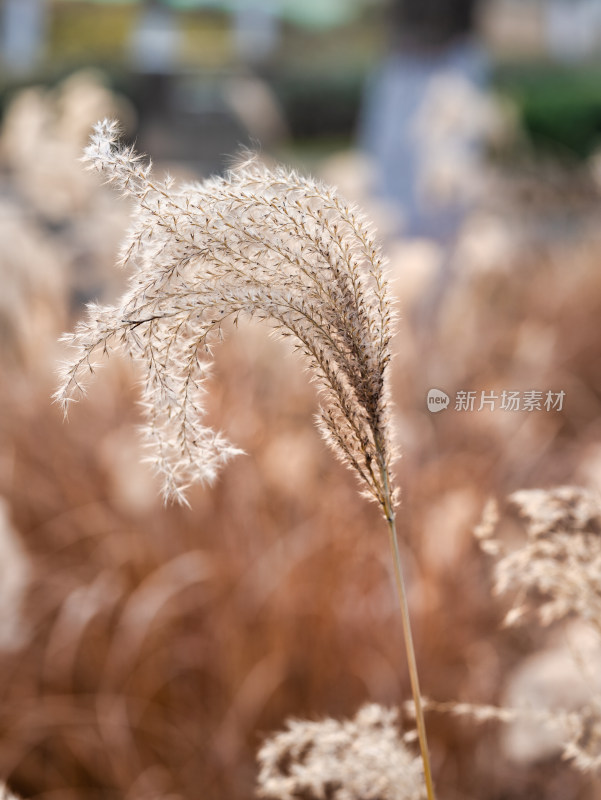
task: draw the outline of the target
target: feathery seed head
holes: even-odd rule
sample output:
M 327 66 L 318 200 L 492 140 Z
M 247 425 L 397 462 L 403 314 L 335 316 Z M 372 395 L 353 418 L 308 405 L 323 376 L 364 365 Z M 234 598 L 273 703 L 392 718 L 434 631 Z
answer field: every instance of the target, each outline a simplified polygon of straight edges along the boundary
M 143 400 L 147 418 L 146 433 L 167 497 L 183 500 L 186 487 L 195 482 L 212 482 L 222 465 L 239 451 L 202 423 L 206 362 L 225 322 L 245 315 L 270 322 L 283 336 L 292 336 L 305 358 L 321 393 L 320 428 L 332 448 L 356 472 L 367 492 L 390 514 L 388 477 L 393 456 L 387 409 L 386 378 L 394 313 L 387 287 L 383 259 L 372 232 L 356 208 L 343 202 L 331 188 L 282 167 L 271 170 L 249 160 L 226 176 L 175 188 L 172 181 L 153 182 L 150 169 L 132 149 L 118 145 L 118 124 L 106 120 L 98 124 L 84 157 L 90 169 L 96 169 L 135 201 L 132 226 L 122 251 L 121 262 L 133 268 L 128 289 L 116 306 L 93 306 L 68 339 L 77 353 L 62 371 L 62 385 L 55 396 L 64 406 L 81 391 L 81 381 L 92 368 L 94 356 L 121 349 L 140 364 L 144 377 Z

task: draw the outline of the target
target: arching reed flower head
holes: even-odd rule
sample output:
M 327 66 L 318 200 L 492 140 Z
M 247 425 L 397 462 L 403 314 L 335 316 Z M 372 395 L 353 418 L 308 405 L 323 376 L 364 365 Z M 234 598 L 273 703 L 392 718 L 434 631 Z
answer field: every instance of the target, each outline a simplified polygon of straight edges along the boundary
M 375 498 L 388 516 L 392 513 L 392 492 L 388 484 L 392 452 L 386 405 L 386 373 L 390 358 L 391 324 L 394 316 L 383 270 L 383 259 L 372 232 L 357 210 L 343 202 L 331 188 L 281 167 L 271 170 L 251 160 L 222 177 L 176 187 L 170 179 L 155 183 L 150 168 L 132 149 L 119 145 L 117 123 L 105 121 L 97 125 L 84 160 L 135 202 L 132 226 L 121 255 L 121 263 L 133 269 L 128 289 L 117 305 L 91 307 L 74 332 L 64 337 L 77 351 L 62 371 L 62 384 L 55 397 L 65 406 L 81 392 L 84 375 L 93 370 L 95 356 L 121 349 L 141 365 L 147 436 L 156 468 L 162 476 L 165 497 L 182 500 L 189 484 L 212 482 L 221 466 L 239 451 L 203 422 L 203 398 L 212 346 L 219 340 L 223 323 L 246 316 L 269 321 L 282 336 L 290 336 L 304 355 L 321 394 L 320 428 L 335 451 L 356 472 L 368 494 Z

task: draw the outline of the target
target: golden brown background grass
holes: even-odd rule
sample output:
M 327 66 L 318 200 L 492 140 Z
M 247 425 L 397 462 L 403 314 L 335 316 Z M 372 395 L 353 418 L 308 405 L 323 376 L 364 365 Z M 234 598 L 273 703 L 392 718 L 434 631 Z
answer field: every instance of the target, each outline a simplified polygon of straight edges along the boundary
M 263 735 L 280 727 L 287 716 L 351 715 L 365 699 L 399 705 L 409 694 L 400 627 L 390 580 L 385 529 L 377 509 L 358 496 L 353 476 L 336 463 L 313 427 L 316 397 L 299 360 L 264 328 L 250 324 L 232 332 L 218 350 L 209 401 L 209 419 L 247 452 L 225 469 L 214 489 L 192 491 L 190 509 L 162 507 L 158 485 L 139 460 L 135 375 L 129 365 L 112 361 L 97 377 L 88 399 L 74 409 L 67 425 L 51 402 L 54 336 L 67 320 L 68 294 L 62 309 L 51 301 L 50 323 L 24 344 L 6 320 L 0 371 L 0 489 L 31 562 L 32 574 L 20 618 L 24 641 L 0 654 L 0 772 L 23 796 L 57 799 L 170 797 L 237 800 L 253 795 L 254 755 Z M 500 631 L 503 608 L 490 597 L 489 565 L 470 536 L 488 495 L 572 481 L 598 487 L 601 476 L 601 288 L 599 218 L 596 193 L 577 175 L 562 175 L 560 194 L 541 178 L 526 186 L 499 179 L 494 206 L 486 212 L 504 246 L 494 253 L 487 249 L 482 217 L 470 221 L 484 255 L 462 256 L 428 280 L 426 250 L 387 242 L 401 312 L 392 385 L 401 458 L 396 469 L 402 493 L 399 526 L 424 694 L 437 699 L 497 702 L 514 665 L 543 640 L 539 630 Z M 600 787 L 556 759 L 520 768 L 501 754 L 496 725 L 479 726 L 428 714 L 433 769 L 441 798 L 592 800 Z M 453 395 L 457 390 L 565 390 L 563 412 L 427 413 L 424 395 L 433 385 Z M 36 228 L 45 249 L 63 255 L 62 265 L 76 263 L 74 242 L 87 242 L 88 261 L 98 251 L 100 225 L 116 240 L 115 225 L 126 224 L 127 208 L 109 224 L 91 199 L 95 186 L 61 228 L 26 210 L 22 222 Z M 35 331 L 44 292 L 34 278 L 20 297 L 19 319 Z M 4 280 L 19 283 L 24 269 L 3 259 Z M 94 275 L 111 270 L 110 254 L 102 250 Z M 22 202 L 9 164 L 3 184 Z M 71 318 L 81 312 L 71 298 Z

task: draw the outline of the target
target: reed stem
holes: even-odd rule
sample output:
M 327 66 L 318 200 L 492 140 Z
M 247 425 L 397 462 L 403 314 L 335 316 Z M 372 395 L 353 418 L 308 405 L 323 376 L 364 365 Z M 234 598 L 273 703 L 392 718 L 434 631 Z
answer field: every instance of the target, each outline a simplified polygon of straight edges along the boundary
M 413 641 L 405 584 L 403 576 L 394 515 L 389 498 L 387 498 L 386 516 L 389 529 L 389 535 L 393 557 L 395 581 L 400 608 L 405 646 L 413 699 L 415 707 L 416 721 L 419 743 L 423 765 L 428 800 L 435 800 L 427 740 L 415 652 Z

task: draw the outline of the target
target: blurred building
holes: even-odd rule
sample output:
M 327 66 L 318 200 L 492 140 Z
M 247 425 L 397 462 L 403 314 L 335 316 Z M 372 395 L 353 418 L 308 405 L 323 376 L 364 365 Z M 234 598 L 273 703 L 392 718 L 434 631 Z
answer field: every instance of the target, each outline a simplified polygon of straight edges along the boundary
M 517 57 L 529 59 L 544 57 L 562 61 L 577 61 L 601 55 L 601 0 L 490 0 L 483 9 L 482 20 L 484 34 L 492 49 L 505 57 Z
M 0 104 L 23 83 L 54 85 L 66 74 L 91 65 L 104 71 L 111 86 L 128 96 L 138 113 L 139 128 L 135 133 L 139 146 L 160 160 L 185 162 L 204 173 L 225 168 L 241 146 L 256 146 L 270 151 L 288 131 L 302 139 L 350 137 L 356 117 L 361 85 L 367 65 L 380 50 L 380 18 L 385 0 L 231 0 L 0 0 L 2 59 L 10 67 L 0 74 Z

